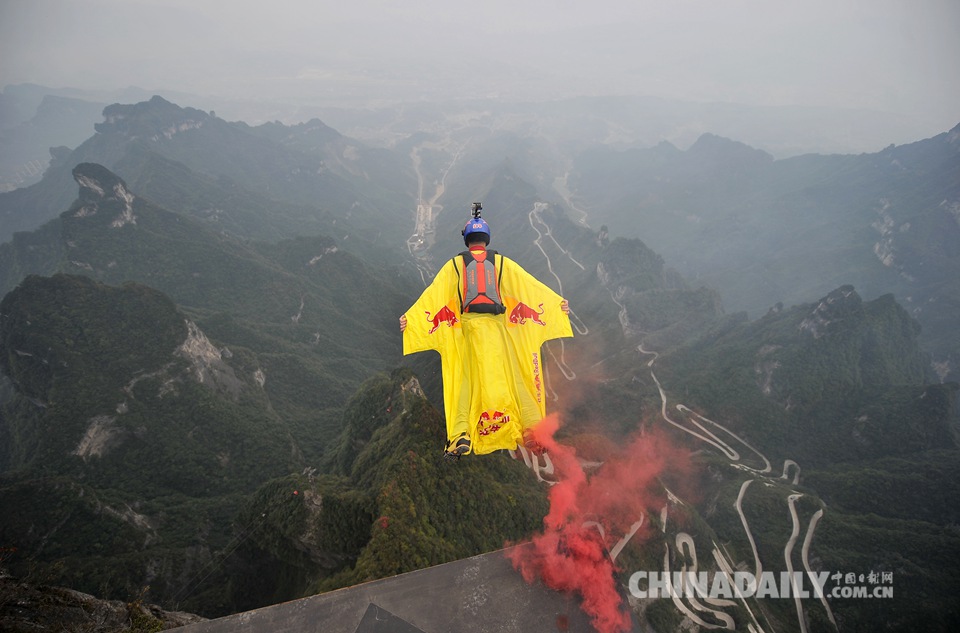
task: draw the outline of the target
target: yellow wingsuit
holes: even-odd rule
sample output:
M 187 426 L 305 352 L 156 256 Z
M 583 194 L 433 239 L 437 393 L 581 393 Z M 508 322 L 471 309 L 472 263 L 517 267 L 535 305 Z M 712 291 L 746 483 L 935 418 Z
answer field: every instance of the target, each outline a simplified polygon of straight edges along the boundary
M 545 415 L 545 401 L 540 348 L 547 340 L 573 336 L 568 315 L 561 310 L 562 297 L 510 259 L 497 254 L 494 262 L 500 278 L 499 292 L 506 311 L 500 315 L 463 313 L 459 293 L 464 262 L 459 255 L 446 263 L 413 306 L 406 312 L 407 326 L 403 334 L 404 355 L 433 349 L 440 352 L 448 446 L 464 432 L 469 433 L 472 453 L 483 454 L 502 449 L 515 449 L 522 441 L 523 430 L 537 424 Z

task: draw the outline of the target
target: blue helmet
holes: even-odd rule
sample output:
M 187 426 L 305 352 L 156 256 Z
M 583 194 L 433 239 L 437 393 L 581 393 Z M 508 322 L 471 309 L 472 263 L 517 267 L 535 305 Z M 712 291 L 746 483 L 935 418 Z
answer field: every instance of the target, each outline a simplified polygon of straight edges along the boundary
M 489 244 L 491 232 L 489 227 L 485 220 L 481 218 L 474 218 L 467 222 L 462 232 L 465 245 L 470 243 L 470 237 L 476 237 L 478 233 L 483 235 L 485 239 L 485 244 Z

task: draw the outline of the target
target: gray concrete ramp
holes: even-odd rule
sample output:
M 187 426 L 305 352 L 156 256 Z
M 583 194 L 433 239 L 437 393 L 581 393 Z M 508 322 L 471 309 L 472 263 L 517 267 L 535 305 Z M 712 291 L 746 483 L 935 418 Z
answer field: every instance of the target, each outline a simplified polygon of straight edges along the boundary
M 504 551 L 498 551 L 314 596 L 177 628 L 177 633 L 222 633 L 238 631 L 253 633 L 527 633 L 588 632 L 593 630 L 587 617 L 582 613 L 578 599 L 555 592 L 539 584 L 528 585 L 513 568 Z

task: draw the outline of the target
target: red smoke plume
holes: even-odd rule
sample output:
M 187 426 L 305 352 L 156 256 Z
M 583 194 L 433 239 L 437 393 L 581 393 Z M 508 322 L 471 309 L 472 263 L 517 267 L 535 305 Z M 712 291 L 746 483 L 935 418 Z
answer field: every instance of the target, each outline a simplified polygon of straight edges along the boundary
M 554 590 L 576 593 L 582 598 L 582 610 L 590 616 L 594 627 L 600 633 L 620 633 L 631 630 L 630 613 L 620 607 L 622 601 L 614 576 L 616 567 L 608 552 L 631 530 L 631 526 L 642 518 L 644 523 L 632 539 L 643 539 L 651 533 L 651 515 L 657 516 L 667 499 L 657 478 L 667 466 L 685 469 L 689 461 L 688 455 L 670 446 L 665 437 L 655 434 L 643 434 L 636 437 L 619 453 L 606 460 L 588 479 L 573 448 L 557 443 L 553 436 L 560 424 L 557 416 L 548 416 L 534 430 L 535 438 L 547 450 L 555 469 L 556 484 L 549 491 L 550 511 L 544 519 L 544 532 L 510 551 L 510 557 L 514 566 L 529 584 L 538 579 Z

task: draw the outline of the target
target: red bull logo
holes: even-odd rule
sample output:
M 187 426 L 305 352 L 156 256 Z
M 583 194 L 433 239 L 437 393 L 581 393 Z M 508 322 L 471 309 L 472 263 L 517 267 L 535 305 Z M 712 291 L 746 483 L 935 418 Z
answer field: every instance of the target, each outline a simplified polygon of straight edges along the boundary
M 543 303 L 539 303 L 539 312 L 522 302 L 518 302 L 511 312 L 509 318 L 510 323 L 521 325 L 525 324 L 529 320 L 544 327 L 547 324 L 539 318 L 544 312 Z
M 447 306 L 445 306 L 431 317 L 431 312 L 425 311 L 427 318 L 427 320 L 431 322 L 433 326 L 428 333 L 432 335 L 444 322 L 448 327 L 452 327 L 459 321 L 454 312 Z
M 501 411 L 496 410 L 492 411 L 484 411 L 479 417 L 477 429 L 478 435 L 483 436 L 489 435 L 498 431 L 506 424 L 510 421 L 510 416 Z

